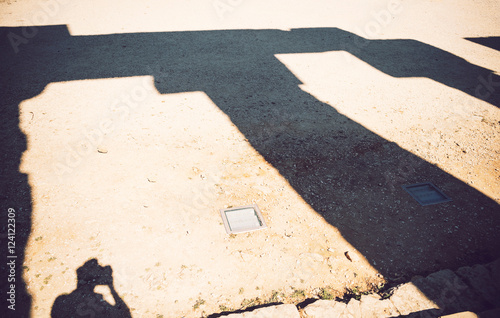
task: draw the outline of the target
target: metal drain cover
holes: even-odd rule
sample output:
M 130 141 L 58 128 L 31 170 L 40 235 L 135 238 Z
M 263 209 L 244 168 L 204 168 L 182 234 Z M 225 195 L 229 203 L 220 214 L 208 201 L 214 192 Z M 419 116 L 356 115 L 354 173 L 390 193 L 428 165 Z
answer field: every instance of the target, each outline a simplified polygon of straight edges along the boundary
M 257 205 L 249 205 L 240 207 L 225 209 L 221 209 L 220 211 L 224 224 L 227 233 L 232 234 L 252 231 L 262 229 L 267 227 L 267 226 Z
M 420 184 L 406 185 L 401 187 L 405 190 L 419 203 L 424 206 L 446 202 L 453 201 L 449 197 L 442 192 L 435 186 L 431 183 L 418 183 Z

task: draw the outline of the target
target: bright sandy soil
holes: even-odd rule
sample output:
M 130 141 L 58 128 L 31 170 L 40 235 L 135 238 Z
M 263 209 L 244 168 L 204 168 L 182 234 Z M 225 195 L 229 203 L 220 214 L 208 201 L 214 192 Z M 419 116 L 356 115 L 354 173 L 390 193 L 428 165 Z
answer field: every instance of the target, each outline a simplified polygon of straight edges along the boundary
M 28 140 L 19 168 L 29 179 L 32 199 L 31 226 L 22 273 L 32 300 L 31 317 L 49 317 L 55 298 L 76 288 L 76 269 L 92 257 L 113 268 L 115 288 L 136 317 L 198 317 L 228 308 L 239 309 L 244 299 L 269 299 L 275 290 L 288 296 L 301 289 L 310 298 L 325 286 L 341 295 L 348 289 L 369 290 L 387 281 L 395 282 L 442 268 L 464 266 L 499 256 L 500 152 L 500 106 L 479 99 L 463 91 L 422 75 L 399 77 L 383 70 L 402 67 L 388 57 L 387 68 L 378 67 L 365 58 L 338 49 L 275 51 L 274 62 L 282 68 L 273 75 L 289 74 L 282 88 L 274 79 L 258 81 L 267 66 L 247 65 L 244 59 L 214 61 L 224 70 L 244 65 L 242 74 L 230 74 L 224 83 L 214 74 L 214 81 L 231 100 L 217 99 L 203 89 L 182 89 L 184 83 L 210 81 L 211 77 L 199 69 L 211 63 L 202 56 L 217 56 L 213 49 L 193 41 L 192 52 L 201 52 L 197 61 L 181 66 L 189 70 L 186 75 L 160 58 L 162 53 L 168 54 L 169 48 L 152 48 L 157 42 L 145 42 L 117 55 L 116 59 L 149 64 L 116 75 L 86 76 L 84 69 L 99 65 L 99 50 L 87 55 L 87 47 L 74 48 L 75 62 L 67 71 L 80 73 L 72 80 L 47 82 L 41 92 L 19 102 L 19 127 Z M 158 32 L 228 30 L 272 30 L 294 34 L 294 29 L 335 28 L 369 39 L 409 39 L 446 52 L 498 75 L 500 71 L 500 52 L 464 38 L 500 36 L 500 1 L 404 0 L 393 10 L 389 1 L 231 1 L 95 1 L 62 1 L 43 24 L 35 17 L 44 11 L 39 1 L 0 1 L 0 26 L 50 25 L 66 27 L 71 37 Z M 218 209 L 255 203 L 261 208 L 268 229 L 231 236 L 227 235 Z M 400 186 L 429 180 L 438 186 L 454 201 L 422 208 Z M 425 64 L 431 57 L 411 49 L 402 53 Z M 133 97 L 133 108 L 115 108 L 116 100 Z M 287 111 L 283 103 L 309 105 L 310 109 Z M 41 79 L 50 78 L 51 68 L 31 71 Z M 381 23 L 376 13 L 392 11 L 390 19 Z M 242 109 L 246 97 L 248 110 L 231 113 L 231 103 Z M 445 64 L 435 73 L 456 75 Z M 158 51 L 159 61 L 151 64 L 150 50 Z M 52 47 L 54 70 L 59 66 L 57 51 Z M 268 108 L 262 112 L 255 110 L 261 101 Z M 223 2 L 227 11 L 216 10 Z M 181 76 L 171 78 L 171 69 Z M 249 87 L 248 98 L 242 86 Z

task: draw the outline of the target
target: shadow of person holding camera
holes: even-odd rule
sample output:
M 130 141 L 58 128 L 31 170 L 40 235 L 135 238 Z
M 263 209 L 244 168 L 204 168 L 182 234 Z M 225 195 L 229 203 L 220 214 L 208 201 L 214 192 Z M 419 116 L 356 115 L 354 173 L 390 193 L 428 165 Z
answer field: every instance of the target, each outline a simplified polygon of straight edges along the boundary
M 110 266 L 101 266 L 96 259 L 91 259 L 77 269 L 77 288 L 69 294 L 60 295 L 55 301 L 52 307 L 51 316 L 53 318 L 87 317 L 94 318 L 104 317 L 109 318 L 117 317 L 124 318 L 131 317 L 130 311 L 126 304 L 118 295 L 114 288 L 113 283 L 112 270 Z M 108 286 L 115 303 L 114 306 L 104 299 L 103 295 L 94 291 L 95 287 L 99 285 L 103 285 Z

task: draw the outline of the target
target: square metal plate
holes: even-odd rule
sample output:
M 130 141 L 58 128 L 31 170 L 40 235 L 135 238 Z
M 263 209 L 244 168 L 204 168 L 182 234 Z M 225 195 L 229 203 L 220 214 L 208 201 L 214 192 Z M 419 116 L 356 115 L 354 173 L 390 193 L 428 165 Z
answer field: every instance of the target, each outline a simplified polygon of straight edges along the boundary
M 248 205 L 239 207 L 224 209 L 220 209 L 221 216 L 223 220 L 226 231 L 229 234 L 241 233 L 246 232 L 267 228 L 267 226 L 259 209 L 257 205 Z
M 401 187 L 405 190 L 420 204 L 424 206 L 446 202 L 453 201 L 435 186 L 431 183 L 418 183 L 420 184 L 406 185 Z

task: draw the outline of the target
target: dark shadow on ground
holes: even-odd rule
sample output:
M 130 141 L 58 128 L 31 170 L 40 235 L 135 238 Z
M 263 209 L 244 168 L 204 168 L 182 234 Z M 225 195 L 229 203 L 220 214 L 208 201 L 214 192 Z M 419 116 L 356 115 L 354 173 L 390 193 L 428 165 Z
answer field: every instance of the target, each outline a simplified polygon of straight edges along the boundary
M 465 38 L 465 39 L 478 44 L 500 51 L 500 37 L 481 37 L 477 38 Z
M 65 25 L 26 28 L 0 28 L 2 60 L 0 67 L 1 107 L 2 203 L 5 207 L 1 216 L 4 225 L 6 206 L 18 210 L 17 263 L 17 317 L 29 317 L 30 297 L 21 278 L 24 250 L 31 226 L 31 196 L 27 176 L 19 171 L 19 163 L 26 146 L 26 138 L 19 128 L 18 106 L 22 101 L 39 95 L 48 83 L 76 80 L 150 75 L 154 76 L 156 87 L 161 94 L 195 91 L 204 91 L 220 109 L 226 113 L 255 149 L 286 178 L 298 193 L 331 224 L 385 276 L 392 279 L 491 260 L 499 256 L 500 232 L 500 211 L 497 203 L 459 180 L 340 114 L 330 105 L 321 102 L 298 87 L 301 82 L 276 58 L 274 54 L 318 52 L 345 50 L 386 74 L 397 77 L 426 77 L 479 98 L 484 98 L 493 105 L 500 107 L 499 89 L 484 86 L 482 78 L 498 86 L 500 78 L 489 70 L 469 63 L 464 59 L 424 43 L 412 40 L 366 40 L 354 34 L 335 28 L 298 29 L 290 31 L 268 30 L 243 30 L 120 34 L 91 36 L 70 36 Z M 424 207 L 415 202 L 400 185 L 431 181 L 452 198 L 452 202 Z M 7 268 L 2 264 L 2 294 L 5 296 Z
M 51 314 L 52 318 L 88 317 L 103 318 L 124 318 L 131 317 L 130 311 L 126 304 L 119 296 L 114 288 L 112 270 L 110 266 L 101 266 L 96 259 L 91 259 L 77 269 L 77 288 L 69 294 L 60 295 L 55 301 L 52 307 Z M 111 304 L 106 301 L 101 294 L 94 292 L 94 288 L 98 285 L 108 286 L 115 303 Z

